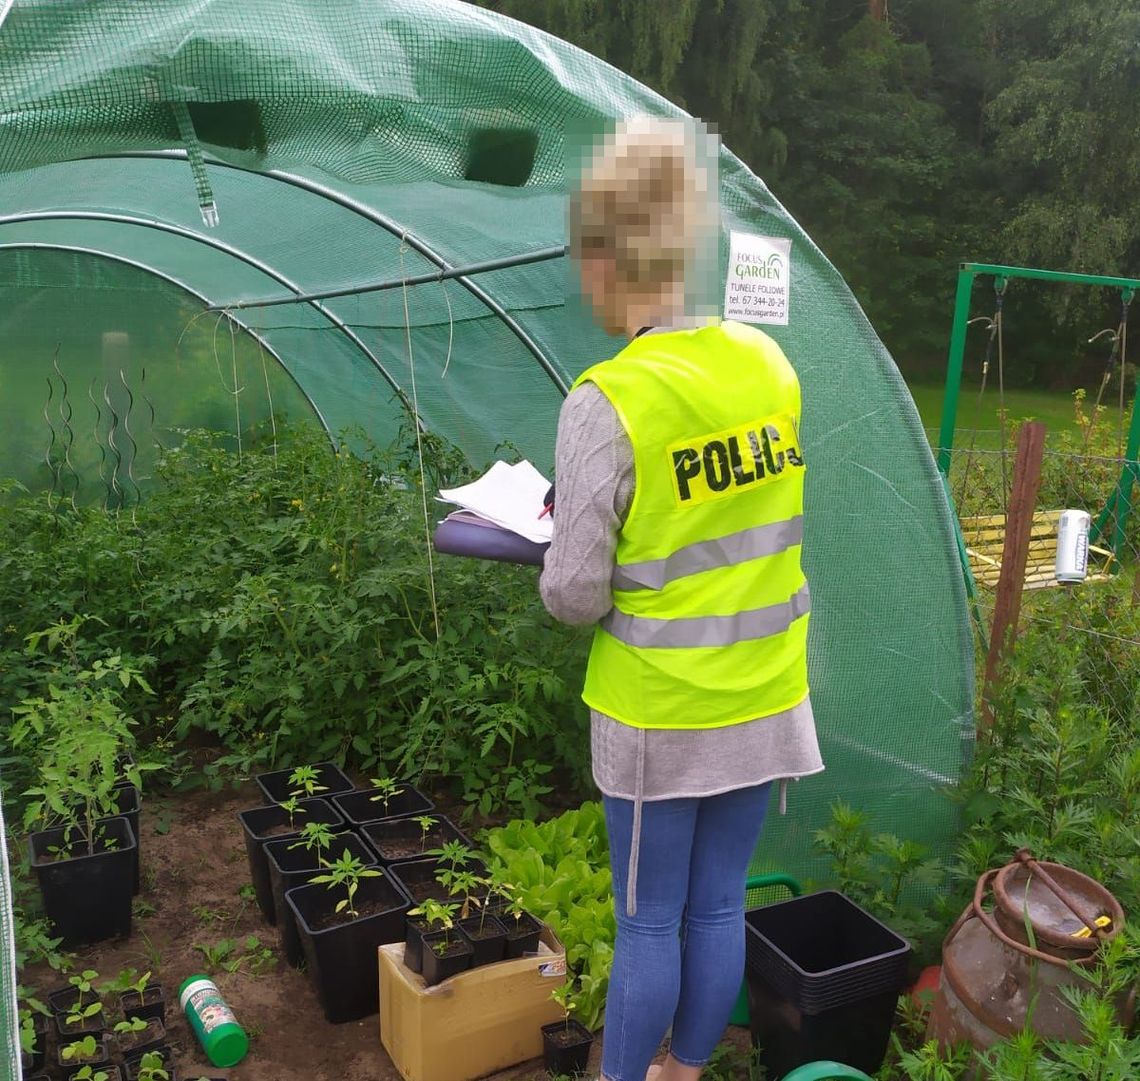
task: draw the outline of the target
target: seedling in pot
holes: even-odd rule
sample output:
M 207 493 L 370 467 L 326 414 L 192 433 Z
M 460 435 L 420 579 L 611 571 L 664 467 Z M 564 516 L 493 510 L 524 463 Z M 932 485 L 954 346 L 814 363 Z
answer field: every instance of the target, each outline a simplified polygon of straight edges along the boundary
M 454 872 L 471 861 L 474 857 L 471 849 L 460 841 L 452 840 L 446 842 L 439 848 L 431 850 L 425 854 L 438 858 L 437 859 L 441 865 L 446 865 L 446 870 Z M 437 873 L 437 878 L 442 884 L 447 884 Z
M 443 872 L 447 877 L 447 881 L 443 883 L 448 889 L 451 896 L 462 899 L 460 907 L 460 919 L 467 919 L 471 914 L 472 907 L 477 908 L 481 907 L 479 899 L 475 894 L 478 888 L 482 885 L 484 880 L 469 870 L 459 870 L 452 872 Z
M 571 1016 L 576 1010 L 579 1000 L 579 991 L 572 976 L 564 984 L 552 991 L 552 997 L 563 1009 L 563 1020 L 542 1026 L 544 1049 L 544 1059 L 548 1072 L 553 1075 L 571 1074 L 577 1077 L 586 1067 L 593 1035 L 585 1026 Z
M 419 907 L 409 910 L 408 916 L 421 918 L 427 925 L 430 933 L 438 930 L 443 932 L 445 937 L 442 943 L 437 945 L 437 952 L 443 953 L 450 943 L 449 932 L 454 928 L 454 918 L 458 905 L 453 903 L 444 903 L 431 899 L 427 899 Z
M 315 852 L 318 866 L 327 866 L 327 861 L 323 853 L 331 847 L 334 837 L 331 826 L 325 823 L 311 822 L 306 824 L 301 831 L 301 839 L 288 846 L 288 850 L 304 847 L 308 851 Z
M 36 1029 L 34 1015 L 28 1010 L 22 1008 L 19 1012 L 19 1035 L 21 1051 L 30 1056 L 36 1056 L 42 1049 L 39 1045 L 39 1039 Z
M 89 969 L 70 977 L 68 982 L 77 989 L 75 999 L 68 1007 L 63 1017 L 63 1027 L 81 1031 L 84 1023 L 102 1014 L 103 1004 L 93 983 L 98 977 L 98 972 Z
M 327 786 L 318 784 L 318 774 L 316 768 L 310 765 L 296 767 L 290 775 L 288 779 L 290 794 L 295 797 L 302 795 L 307 798 L 314 797 L 317 793 L 327 791 Z
M 295 817 L 299 814 L 306 814 L 305 809 L 300 806 L 300 798 L 297 794 L 293 794 L 289 799 L 281 802 L 279 806 L 288 813 L 290 830 L 295 829 Z
M 39 1043 L 40 1026 L 46 1026 L 46 1020 L 51 1017 L 51 1012 L 45 1004 L 28 991 L 21 987 L 17 987 L 18 1011 L 21 1049 L 33 1057 L 43 1050 Z M 43 1018 L 41 1025 L 37 1025 L 37 1020 Z
M 342 857 L 330 863 L 328 873 L 312 877 L 309 882 L 325 884 L 330 891 L 341 885 L 346 891 L 347 896 L 336 904 L 334 912 L 339 913 L 347 909 L 348 915 L 354 919 L 360 915 L 353 904 L 361 879 L 371 877 L 381 877 L 381 871 L 367 867 L 346 848 Z
M 389 812 L 389 804 L 390 800 L 401 794 L 403 790 L 393 778 L 372 778 L 370 782 L 373 787 L 379 791 L 370 798 L 370 802 L 382 802 L 384 807 L 385 818 Z
M 71 1081 L 108 1081 L 110 1075 L 106 1070 L 100 1069 L 94 1069 L 92 1066 L 88 1065 L 81 1068 L 71 1075 Z
M 74 1041 L 61 1049 L 60 1054 L 61 1058 L 65 1063 L 72 1062 L 81 1062 L 93 1059 L 100 1053 L 101 1046 L 94 1036 L 88 1035 L 79 1040 Z
M 421 854 L 425 854 L 426 842 L 427 838 L 431 830 L 436 823 L 435 817 L 428 815 L 415 817 L 413 820 L 420 828 L 421 832 Z
M 170 1075 L 163 1057 L 160 1053 L 152 1051 L 144 1054 L 140 1059 L 135 1076 L 138 1081 L 169 1081 Z
M 116 1023 L 113 1030 L 117 1036 L 128 1036 L 142 1032 L 146 1030 L 148 1026 L 148 1022 L 144 1019 L 135 1017 Z

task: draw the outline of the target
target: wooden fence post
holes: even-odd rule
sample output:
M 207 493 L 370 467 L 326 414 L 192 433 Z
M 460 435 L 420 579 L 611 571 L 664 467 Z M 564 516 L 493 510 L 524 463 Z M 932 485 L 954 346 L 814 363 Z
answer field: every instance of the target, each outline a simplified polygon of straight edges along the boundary
M 987 733 L 993 724 L 992 696 L 1005 654 L 1011 649 L 1016 636 L 1037 495 L 1040 482 L 1046 428 L 1042 422 L 1031 422 L 1023 424 L 1019 433 L 998 585 L 983 687 L 981 718 L 981 729 Z

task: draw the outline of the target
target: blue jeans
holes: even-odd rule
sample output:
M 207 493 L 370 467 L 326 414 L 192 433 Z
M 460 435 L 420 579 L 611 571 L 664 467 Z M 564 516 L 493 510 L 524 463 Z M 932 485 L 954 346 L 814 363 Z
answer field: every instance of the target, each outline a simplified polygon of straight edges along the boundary
M 682 1064 L 704 1065 L 722 1036 L 742 981 L 744 969 L 744 908 L 746 871 L 762 830 L 771 785 L 766 784 L 711 797 L 647 802 L 643 805 L 635 916 L 626 915 L 626 893 L 634 803 L 606 797 L 604 801 L 610 845 L 617 933 L 605 1015 L 602 1074 L 609 1081 L 642 1081 L 668 1029 L 672 1026 L 671 1054 Z

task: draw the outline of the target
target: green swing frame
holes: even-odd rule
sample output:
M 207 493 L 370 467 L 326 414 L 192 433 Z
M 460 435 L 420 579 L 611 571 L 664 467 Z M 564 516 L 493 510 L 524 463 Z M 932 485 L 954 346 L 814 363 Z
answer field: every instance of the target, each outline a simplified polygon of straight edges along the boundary
M 1130 302 L 1140 288 L 1140 279 L 1095 275 L 991 264 L 963 263 L 959 267 L 940 432 L 937 450 L 937 464 L 949 505 L 955 509 L 949 481 L 953 444 L 960 398 L 962 373 L 973 286 L 979 277 L 992 277 L 999 292 L 1010 279 L 1034 280 L 1054 284 L 1073 284 L 1117 289 L 1125 303 Z M 1134 507 L 1133 493 L 1140 483 L 1140 394 L 1133 401 L 1126 447 L 1120 475 L 1109 499 L 1092 524 L 1089 540 L 1107 542 L 1114 556 L 1114 566 L 1119 570 L 1126 545 L 1126 526 Z M 969 596 L 974 600 L 976 587 L 960 525 L 955 513 L 954 522 L 958 549 Z M 1115 518 L 1111 540 L 1105 537 L 1106 527 Z

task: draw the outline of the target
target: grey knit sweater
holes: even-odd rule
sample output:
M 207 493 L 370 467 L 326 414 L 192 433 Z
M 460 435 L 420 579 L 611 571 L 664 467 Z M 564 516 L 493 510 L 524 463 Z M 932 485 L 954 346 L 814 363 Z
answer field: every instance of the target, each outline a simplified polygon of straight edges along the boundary
M 611 580 L 618 533 L 628 511 L 634 488 L 633 449 L 613 407 L 597 387 L 588 382 L 571 393 L 563 404 L 558 425 L 555 470 L 557 494 L 553 536 L 539 584 L 543 602 L 554 618 L 574 626 L 595 623 L 612 608 Z M 595 782 L 605 795 L 635 801 L 708 796 L 773 780 L 804 777 L 823 770 L 809 698 L 788 711 L 733 726 L 706 730 L 647 730 L 631 727 L 596 711 L 591 712 L 592 769 Z

